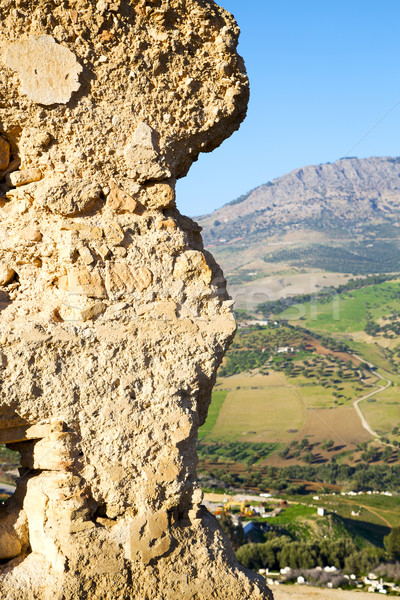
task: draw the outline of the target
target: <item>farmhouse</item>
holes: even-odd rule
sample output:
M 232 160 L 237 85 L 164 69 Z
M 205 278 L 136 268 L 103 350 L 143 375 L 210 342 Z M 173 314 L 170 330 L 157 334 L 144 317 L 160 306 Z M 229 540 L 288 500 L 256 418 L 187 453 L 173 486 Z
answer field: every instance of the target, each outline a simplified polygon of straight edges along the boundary
M 285 347 L 279 347 L 276 352 L 278 354 L 283 354 L 292 353 L 296 350 L 295 349 L 294 347 L 283 346 Z

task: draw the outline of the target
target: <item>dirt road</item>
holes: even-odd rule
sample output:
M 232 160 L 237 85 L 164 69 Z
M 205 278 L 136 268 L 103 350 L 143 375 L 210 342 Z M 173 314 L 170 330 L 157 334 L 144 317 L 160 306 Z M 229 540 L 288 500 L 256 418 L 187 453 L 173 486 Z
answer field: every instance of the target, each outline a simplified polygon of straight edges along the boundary
M 332 590 L 324 588 L 317 588 L 309 586 L 293 585 L 282 585 L 278 586 L 271 586 L 275 600 L 371 600 L 371 594 L 367 592 L 357 591 L 352 590 L 350 591 L 338 589 L 336 590 Z

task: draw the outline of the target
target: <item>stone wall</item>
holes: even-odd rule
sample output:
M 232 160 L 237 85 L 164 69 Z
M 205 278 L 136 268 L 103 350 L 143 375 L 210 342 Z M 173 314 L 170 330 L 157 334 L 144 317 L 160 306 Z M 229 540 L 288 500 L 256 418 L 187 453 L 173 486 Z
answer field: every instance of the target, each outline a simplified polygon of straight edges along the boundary
M 222 273 L 202 244 L 199 227 L 175 208 L 175 184 L 201 152 L 211 151 L 236 129 L 247 112 L 248 84 L 243 62 L 236 52 L 239 31 L 232 17 L 210 0 L 98 0 L 2 0 L 0 10 L 0 442 L 21 453 L 21 475 L 15 495 L 0 511 L 0 597 L 16 600 L 119 599 L 260 599 L 269 596 L 262 579 L 241 568 L 214 518 L 205 511 L 196 479 L 196 441 L 198 428 L 206 418 L 216 372 L 236 329 Z

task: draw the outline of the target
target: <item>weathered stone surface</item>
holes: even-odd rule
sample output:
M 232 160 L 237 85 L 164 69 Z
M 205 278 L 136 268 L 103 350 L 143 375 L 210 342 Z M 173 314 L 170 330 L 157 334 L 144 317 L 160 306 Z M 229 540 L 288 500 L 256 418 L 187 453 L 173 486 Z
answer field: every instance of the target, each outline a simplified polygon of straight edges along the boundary
M 159 134 L 145 122 L 140 122 L 135 131 L 131 140 L 125 148 L 124 153 L 126 164 L 130 169 L 133 178 L 140 181 L 165 179 L 171 176 L 169 169 L 162 164 L 162 157 L 159 146 Z
M 146 267 L 134 267 L 124 262 L 115 262 L 107 261 L 106 280 L 106 288 L 110 295 L 114 297 L 119 297 L 126 294 L 132 293 L 137 290 L 141 292 L 146 289 L 151 285 L 153 278 L 152 272 Z
M 136 212 L 140 209 L 140 203 L 131 196 L 118 187 L 114 181 L 110 181 L 110 192 L 108 198 L 108 206 L 113 210 L 117 212 Z M 140 186 L 137 186 L 137 194 L 141 193 L 140 192 Z
M 10 266 L 2 264 L 0 264 L 0 286 L 4 286 L 11 282 L 14 278 L 16 274 L 15 270 L 10 267 Z
M 83 180 L 73 180 L 56 182 L 49 179 L 41 188 L 36 195 L 35 200 L 41 207 L 47 209 L 55 214 L 59 214 L 63 216 L 75 216 L 87 211 L 101 198 L 102 190 L 99 184 Z
M 9 560 L 20 555 L 24 545 L 26 545 L 27 539 L 25 538 L 26 530 L 26 514 L 22 511 L 18 511 L 18 514 L 8 510 L 7 507 L 1 506 L 0 509 L 0 560 Z
M 174 275 L 175 277 L 185 279 L 201 279 L 207 284 L 211 283 L 213 277 L 213 273 L 211 269 L 208 265 L 204 254 L 198 251 L 193 250 L 189 250 L 180 255 L 175 262 Z
M 34 102 L 38 104 L 49 105 L 60 103 L 66 103 L 70 100 L 72 93 L 80 88 L 79 75 L 82 71 L 82 66 L 78 63 L 74 54 L 67 48 L 59 44 L 49 35 L 43 35 L 38 37 L 32 37 L 27 40 L 11 43 L 4 51 L 3 58 L 5 65 L 18 73 L 21 79 L 22 91 Z
M 21 454 L 22 473 L 15 496 L 0 516 L 0 559 L 0 597 L 22 600 L 126 600 L 130 599 L 263 600 L 269 596 L 263 580 L 241 568 L 215 519 L 204 509 L 196 475 L 196 436 L 207 414 L 216 373 L 236 328 L 222 273 L 203 246 L 199 227 L 175 208 L 175 180 L 183 176 L 201 151 L 210 151 L 237 129 L 246 111 L 248 84 L 243 64 L 236 52 L 238 29 L 232 17 L 212 1 L 77 0 L 69 5 L 54 0 L 0 4 L 0 58 L 3 82 L 0 88 L 0 132 L 10 143 L 12 161 L 0 174 L 0 441 Z M 80 64 L 84 69 L 79 89 Z
M 27 226 L 29 227 L 24 228 L 20 233 L 22 239 L 28 241 L 36 242 L 40 242 L 42 238 L 42 234 L 41 233 L 37 228 Z
M 20 171 L 12 172 L 11 174 L 7 175 L 6 180 L 9 185 L 13 187 L 17 187 L 29 184 L 33 182 L 41 181 L 42 177 L 42 172 L 38 169 L 28 169 Z
M 87 268 L 83 267 L 79 268 L 73 267 L 68 270 L 68 276 L 67 291 L 75 295 L 83 295 L 92 298 L 102 298 L 106 297 L 106 293 L 103 279 L 98 271 L 90 272 Z
M 146 207 L 154 209 L 165 209 L 174 207 L 175 203 L 175 191 L 174 186 L 166 182 L 162 182 L 158 183 L 145 185 L 142 195 L 142 202 Z

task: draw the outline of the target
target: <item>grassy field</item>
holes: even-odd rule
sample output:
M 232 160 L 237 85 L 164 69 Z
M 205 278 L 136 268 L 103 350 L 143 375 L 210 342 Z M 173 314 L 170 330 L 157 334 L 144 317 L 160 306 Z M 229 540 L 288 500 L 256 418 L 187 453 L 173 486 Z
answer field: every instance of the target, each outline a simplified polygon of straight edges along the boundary
M 325 507 L 327 510 L 334 511 L 343 518 L 349 519 L 361 523 L 366 522 L 387 528 L 392 527 L 400 526 L 400 502 L 397 496 L 390 497 L 381 495 L 373 495 L 363 494 L 354 497 L 350 496 L 332 495 L 321 496 L 318 501 L 310 500 L 314 505 Z M 305 502 L 304 497 L 300 501 Z
M 290 431 L 299 431 L 303 426 L 305 419 L 305 408 L 303 402 L 293 390 L 277 375 L 273 373 L 268 375 L 256 375 L 246 374 L 225 378 L 218 384 L 229 390 L 224 401 L 215 424 L 206 437 L 207 442 L 219 441 L 276 442 L 286 442 L 294 436 Z M 282 418 L 284 414 L 285 424 L 282 429 Z
M 310 331 L 325 335 L 330 335 L 338 341 L 344 341 L 351 350 L 367 361 L 377 366 L 382 375 L 393 382 L 393 387 L 367 401 L 361 403 L 360 408 L 372 429 L 394 441 L 400 441 L 399 437 L 390 436 L 393 427 L 400 419 L 399 400 L 400 384 L 399 372 L 400 360 L 400 337 L 398 333 L 398 323 L 400 307 L 400 281 L 397 279 L 342 293 L 327 303 L 305 302 L 287 309 L 278 317 L 288 319 L 293 324 L 298 324 Z M 349 387 L 343 394 L 350 402 L 360 396 L 355 385 L 352 391 Z M 384 322 L 390 329 L 373 331 L 374 326 Z M 317 388 L 314 393 L 319 397 Z
M 363 332 L 369 319 L 377 320 L 395 311 L 400 311 L 400 280 L 395 280 L 354 290 L 333 297 L 332 301 L 325 303 L 306 302 L 289 308 L 279 315 L 279 318 L 294 321 L 301 319 L 301 324 L 309 329 L 332 333 L 348 333 Z
M 365 360 L 374 364 L 380 369 L 386 370 L 387 372 L 392 374 L 393 369 L 393 365 L 389 360 L 387 352 L 372 339 L 368 343 L 364 341 L 358 341 L 357 338 L 346 338 L 346 342 L 350 349 L 365 359 Z
M 233 267 L 234 278 L 230 273 L 226 273 L 229 285 L 229 293 L 235 301 L 235 309 L 254 310 L 260 303 L 270 300 L 274 300 L 289 295 L 317 292 L 321 287 L 336 286 L 346 282 L 351 277 L 342 273 L 324 273 L 320 271 L 310 271 L 303 269 L 290 269 L 280 268 L 270 269 L 273 265 L 260 261 L 246 265 L 248 272 L 254 274 L 250 280 L 242 276 L 242 272 Z
M 352 519 L 345 518 L 338 514 L 336 510 L 323 516 L 318 516 L 316 506 L 308 506 L 303 503 L 291 504 L 277 517 L 265 519 L 272 525 L 283 527 L 287 531 L 298 539 L 311 540 L 320 540 L 328 538 L 333 541 L 350 537 L 360 547 L 373 543 L 379 546 L 383 546 L 383 536 L 389 533 L 389 528 L 367 521 L 363 522 Z
M 391 433 L 395 425 L 399 424 L 400 420 L 400 408 L 399 404 L 400 392 L 400 386 L 393 386 L 375 397 L 375 402 L 363 401 L 360 406 L 361 409 L 364 415 L 367 420 L 380 435 L 387 435 Z M 393 439 L 400 439 L 398 435 Z
M 258 442 L 286 444 L 307 437 L 312 444 L 322 444 L 330 438 L 341 451 L 346 445 L 354 450 L 357 444 L 371 440 L 371 436 L 362 426 L 359 418 L 351 403 L 347 402 L 345 406 L 335 405 L 336 400 L 331 391 L 321 386 L 317 386 L 302 378 L 288 378 L 281 373 L 270 372 L 268 376 L 257 373 L 245 373 L 224 378 L 218 380 L 210 409 L 210 418 L 202 429 L 200 435 L 204 443 Z M 270 463 L 281 462 L 276 455 L 268 459 Z
M 220 411 L 225 400 L 227 395 L 227 391 L 222 391 L 214 390 L 212 396 L 212 401 L 209 408 L 208 415 L 206 421 L 203 426 L 199 428 L 198 436 L 200 440 L 206 436 L 214 427 L 218 418 Z
M 321 304 L 316 306 L 311 303 L 306 303 L 300 307 L 306 317 L 301 323 L 312 331 L 333 335 L 338 339 L 344 339 L 354 352 L 384 371 L 387 377 L 394 382 L 394 387 L 390 388 L 370 401 L 364 401 L 360 407 L 370 426 L 381 435 L 389 436 L 392 429 L 400 418 L 399 401 L 400 384 L 394 357 L 390 353 L 390 348 L 394 348 L 399 345 L 399 339 L 397 335 L 393 334 L 386 335 L 378 334 L 374 336 L 368 335 L 365 331 L 368 322 L 376 323 L 389 320 L 383 318 L 389 315 L 397 315 L 400 308 L 400 282 L 396 280 L 355 290 L 340 295 L 336 303 Z M 286 310 L 280 317 L 290 318 L 291 315 L 298 314 L 299 308 L 294 307 Z M 347 394 L 351 399 L 356 397 L 355 392 Z

